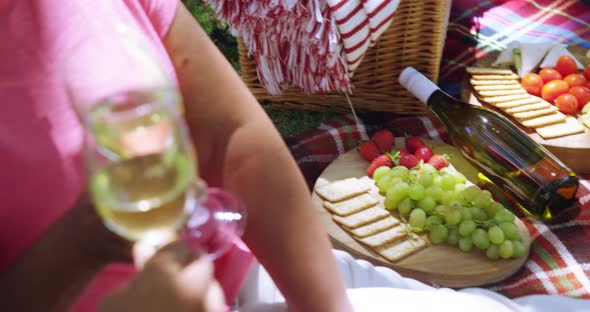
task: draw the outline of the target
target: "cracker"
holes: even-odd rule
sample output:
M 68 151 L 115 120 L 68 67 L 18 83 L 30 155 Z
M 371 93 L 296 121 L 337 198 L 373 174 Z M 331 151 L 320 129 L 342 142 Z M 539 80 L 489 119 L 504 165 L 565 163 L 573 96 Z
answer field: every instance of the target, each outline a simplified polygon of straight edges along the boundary
M 552 106 L 547 108 L 542 109 L 520 112 L 512 114 L 513 117 L 520 121 L 521 121 L 542 116 L 554 113 L 557 109 L 556 107 Z
M 500 85 L 479 85 L 473 86 L 474 90 L 478 92 L 483 91 L 488 91 L 505 90 L 509 90 L 524 89 L 518 84 L 502 84 Z
M 520 85 L 517 79 L 511 80 L 478 80 L 470 79 L 471 84 L 474 86 L 493 85 L 515 85 L 520 86 Z
M 513 75 L 514 73 L 512 70 L 508 69 L 489 68 L 475 67 L 467 67 L 466 69 L 467 73 L 472 74 L 482 74 L 503 75 Z
M 400 224 L 399 220 L 393 217 L 385 217 L 385 218 L 354 229 L 350 229 L 344 228 L 356 237 L 361 238 L 376 234 L 383 231 L 391 228 Z
M 372 196 L 366 193 L 335 203 L 332 203 L 328 201 L 324 201 L 323 206 L 332 212 L 340 216 L 345 216 L 365 209 L 376 205 L 379 201 Z
M 368 186 L 361 182 L 356 178 L 349 178 L 347 179 L 335 181 L 319 187 L 315 190 L 318 195 L 324 199 L 332 202 L 336 202 L 344 200 L 358 195 L 366 192 L 370 189 Z
M 390 216 L 389 212 L 380 206 L 374 206 L 361 211 L 344 217 L 333 215 L 332 218 L 334 221 L 350 229 L 354 229 L 356 228 L 370 223 L 384 218 Z
M 482 97 L 483 101 L 484 101 L 491 104 L 495 104 L 512 101 L 523 100 L 527 99 L 531 97 L 529 94 L 517 94 L 515 95 L 496 96 L 488 97 Z
M 549 103 L 545 101 L 540 100 L 539 102 L 531 104 L 522 105 L 514 107 L 507 108 L 506 107 L 504 111 L 509 114 L 513 114 L 517 113 L 530 111 L 535 110 L 544 109 L 552 107 L 554 107 Z
M 565 115 L 557 111 L 552 114 L 526 120 L 521 122 L 524 126 L 532 128 L 537 128 L 553 124 L 560 123 L 564 123 L 566 119 Z
M 423 238 L 412 233 L 409 239 L 399 243 L 396 242 L 389 244 L 376 248 L 377 253 L 378 253 L 389 261 L 394 262 L 398 261 L 411 255 L 423 249 L 427 246 L 427 241 Z
M 478 91 L 478 94 L 483 97 L 490 97 L 506 95 L 508 95 L 527 94 L 527 91 L 523 89 L 513 89 L 509 90 L 486 90 Z
M 509 73 L 511 74 L 503 74 L 499 75 L 493 74 L 477 74 L 471 75 L 472 80 L 494 80 L 492 81 L 499 80 L 514 80 L 516 81 L 519 77 L 518 75 L 514 73 Z
M 397 240 L 407 236 L 408 234 L 407 227 L 404 223 L 395 227 L 391 228 L 379 233 L 366 237 L 358 239 L 361 242 L 371 247 L 378 247 Z
M 585 131 L 584 127 L 580 124 L 576 118 L 569 116 L 571 117 L 567 117 L 566 122 L 542 127 L 535 129 L 538 134 L 544 139 L 550 139 L 575 134 L 582 133 Z
M 529 96 L 529 97 L 524 99 L 518 100 L 508 101 L 494 104 L 494 107 L 495 106 L 502 109 L 511 108 L 512 108 L 525 105 L 532 104 L 540 103 L 542 101 L 538 98 L 533 96 Z

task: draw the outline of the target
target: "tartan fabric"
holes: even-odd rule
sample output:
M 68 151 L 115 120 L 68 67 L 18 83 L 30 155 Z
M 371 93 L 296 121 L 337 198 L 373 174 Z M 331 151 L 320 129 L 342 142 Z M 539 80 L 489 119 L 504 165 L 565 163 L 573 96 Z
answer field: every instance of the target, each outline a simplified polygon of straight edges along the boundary
M 512 40 L 535 42 L 549 40 L 580 45 L 590 48 L 590 1 L 563 0 L 533 1 L 495 1 L 455 0 L 453 4 L 441 69 L 440 85 L 449 93 L 457 95 L 465 67 L 486 56 L 491 52 L 501 50 Z M 521 270 L 504 281 L 484 287 L 512 298 L 535 294 L 560 294 L 574 297 L 590 299 L 590 176 L 582 176 L 577 196 L 581 212 L 574 218 L 549 224 L 528 220 L 524 220 L 534 240 L 529 258 Z M 361 125 L 357 124 L 350 114 L 339 115 L 316 128 L 301 135 L 285 139 L 309 184 L 310 190 L 316 179 L 327 166 L 341 154 L 357 146 L 358 142 L 379 129 L 388 128 L 397 136 L 412 135 L 448 142 L 444 127 L 434 116 L 397 116 L 393 114 L 372 114 L 360 115 Z

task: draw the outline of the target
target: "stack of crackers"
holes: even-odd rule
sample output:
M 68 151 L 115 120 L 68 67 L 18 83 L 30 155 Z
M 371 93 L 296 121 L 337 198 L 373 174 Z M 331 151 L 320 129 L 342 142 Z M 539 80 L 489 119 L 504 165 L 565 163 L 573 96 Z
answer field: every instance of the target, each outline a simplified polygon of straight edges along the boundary
M 367 246 L 389 261 L 393 262 L 398 261 L 425 248 L 428 244 L 425 239 L 411 232 L 407 226 L 385 209 L 376 189 L 372 187 L 374 183 L 367 176 L 365 180 L 354 178 L 338 180 L 315 188 L 316 193 L 323 201 L 323 205 L 331 214 L 333 220 L 356 240 Z
M 518 75 L 507 69 L 468 67 L 467 71 L 470 76 L 470 82 L 473 87 L 475 93 L 479 100 L 499 109 L 525 127 L 533 129 L 544 139 L 550 139 L 584 132 L 584 127 L 572 116 L 567 116 L 562 113 L 553 105 L 539 97 L 528 94 L 526 90 L 520 84 Z

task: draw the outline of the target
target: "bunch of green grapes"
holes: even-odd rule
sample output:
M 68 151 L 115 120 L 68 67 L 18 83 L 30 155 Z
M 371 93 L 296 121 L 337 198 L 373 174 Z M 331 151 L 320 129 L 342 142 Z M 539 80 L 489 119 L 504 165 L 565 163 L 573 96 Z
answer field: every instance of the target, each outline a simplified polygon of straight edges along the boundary
M 385 195 L 385 208 L 390 211 L 397 210 L 402 217 L 406 219 L 413 231 L 418 232 L 427 231 L 432 244 L 440 244 L 445 243 L 456 246 L 466 253 L 475 248 L 485 251 L 486 256 L 491 259 L 501 258 L 505 259 L 522 257 L 526 251 L 515 222 L 515 215 L 494 199 L 489 191 L 480 189 L 477 185 L 468 185 L 464 175 L 450 168 L 444 168 L 439 170 L 428 164 L 421 164 L 411 170 L 403 166 L 396 166 L 392 168 L 384 167 L 377 168 L 373 174 L 373 178 L 381 193 Z

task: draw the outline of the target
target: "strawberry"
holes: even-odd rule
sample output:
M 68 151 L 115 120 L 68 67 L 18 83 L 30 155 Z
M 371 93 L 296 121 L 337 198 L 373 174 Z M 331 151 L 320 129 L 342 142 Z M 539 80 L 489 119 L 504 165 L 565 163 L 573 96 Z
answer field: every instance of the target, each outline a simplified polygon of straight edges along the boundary
M 446 157 L 443 155 L 434 154 L 427 162 L 427 163 L 433 166 L 438 170 L 439 170 L 448 166 L 448 162 Z
M 415 151 L 414 155 L 420 160 L 427 162 L 434 154 L 431 148 L 425 145 L 420 147 Z
M 397 150 L 399 153 L 399 155 L 400 157 L 406 154 L 411 154 L 404 148 L 400 148 Z
M 419 160 L 418 159 L 415 155 L 411 154 L 405 154 L 399 158 L 398 165 L 404 166 L 408 168 L 409 169 L 411 169 L 415 167 L 419 164 Z
M 414 154 L 417 149 L 422 146 L 424 146 L 424 144 L 421 138 L 416 136 L 413 136 L 406 139 L 406 148 L 410 153 Z
M 369 140 L 362 143 L 359 148 L 359 152 L 363 158 L 369 161 L 370 162 L 381 154 L 378 147 L 375 143 L 375 142 Z
M 390 152 L 393 147 L 395 143 L 395 139 L 393 135 L 389 130 L 385 129 L 375 132 L 371 138 L 371 140 L 375 142 L 379 149 L 382 153 L 386 153 Z
M 386 166 L 390 168 L 393 167 L 393 162 L 392 157 L 388 154 L 382 154 L 374 159 L 370 164 L 367 170 L 369 178 L 370 177 L 372 177 L 375 170 L 380 167 L 382 166 Z

